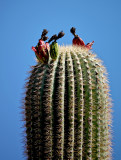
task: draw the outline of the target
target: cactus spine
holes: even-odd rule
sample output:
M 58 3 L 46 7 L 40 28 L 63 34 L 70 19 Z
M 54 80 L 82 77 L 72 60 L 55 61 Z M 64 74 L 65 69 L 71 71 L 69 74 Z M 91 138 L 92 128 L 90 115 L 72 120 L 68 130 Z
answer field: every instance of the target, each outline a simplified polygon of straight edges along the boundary
M 52 160 L 77 160 L 111 160 L 111 154 L 111 109 L 109 92 L 105 69 L 100 60 L 96 58 L 94 54 L 87 50 L 80 47 L 68 46 L 60 46 L 59 49 L 59 54 L 56 61 L 51 60 L 48 64 L 43 64 L 39 63 L 35 66 L 32 67 L 31 74 L 28 81 L 26 85 L 25 107 L 26 137 L 26 149 L 28 160 L 45 159 Z

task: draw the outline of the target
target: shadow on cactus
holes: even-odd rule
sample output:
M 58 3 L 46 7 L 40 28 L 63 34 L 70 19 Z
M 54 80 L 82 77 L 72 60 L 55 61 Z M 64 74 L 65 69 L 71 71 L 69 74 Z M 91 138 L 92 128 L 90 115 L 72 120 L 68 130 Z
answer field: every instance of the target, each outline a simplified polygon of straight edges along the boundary
M 84 43 L 75 33 L 74 26 L 71 30 L 74 36 L 73 45 L 67 46 L 58 46 L 56 40 L 64 35 L 62 31 L 58 35 L 53 35 L 47 43 L 43 42 L 48 39 L 46 37 L 47 32 L 44 33 L 36 47 L 33 48 L 38 59 L 39 60 L 35 66 L 33 66 L 26 84 L 26 93 L 24 102 L 25 130 L 26 139 L 25 148 L 26 155 L 28 160 L 73 160 L 112 160 L 111 127 L 112 122 L 111 113 L 111 100 L 109 94 L 109 88 L 107 78 L 107 73 L 105 68 L 102 64 L 101 60 L 98 59 L 95 54 L 90 51 L 92 43 L 89 45 Z M 49 45 L 52 40 L 53 42 Z

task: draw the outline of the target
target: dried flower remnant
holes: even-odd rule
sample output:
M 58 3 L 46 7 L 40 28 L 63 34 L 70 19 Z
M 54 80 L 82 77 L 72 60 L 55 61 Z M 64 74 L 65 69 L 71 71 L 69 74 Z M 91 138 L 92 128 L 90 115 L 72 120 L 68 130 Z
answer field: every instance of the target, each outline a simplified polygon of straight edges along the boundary
M 86 44 L 86 46 L 83 40 L 77 35 L 75 34 L 76 28 L 72 27 L 70 30 L 70 31 L 74 36 L 74 38 L 72 42 L 73 44 L 74 45 L 83 47 L 89 50 L 92 49 L 92 44 L 93 46 L 94 41 L 91 42 Z

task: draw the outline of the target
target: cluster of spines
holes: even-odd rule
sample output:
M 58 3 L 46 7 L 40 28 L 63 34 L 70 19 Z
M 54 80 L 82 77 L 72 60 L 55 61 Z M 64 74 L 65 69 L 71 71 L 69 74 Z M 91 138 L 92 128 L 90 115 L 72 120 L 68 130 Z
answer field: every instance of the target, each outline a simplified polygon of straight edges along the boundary
M 108 124 L 110 125 L 109 119 L 110 113 L 108 98 L 109 99 L 108 91 L 104 69 L 100 62 L 90 54 L 75 48 L 71 51 L 63 52 L 60 48 L 60 53 L 58 59 L 54 62 L 52 61 L 48 64 L 43 66 L 39 64 L 33 69 L 32 74 L 29 81 L 27 86 L 26 101 L 25 105 L 26 109 L 27 147 L 29 159 L 41 157 L 45 159 L 84 159 L 90 160 L 96 158 L 110 160 L 110 144 Z
M 46 70 L 46 66 L 39 64 L 36 67 L 32 68 L 31 75 L 27 84 L 27 88 L 25 100 L 25 112 L 26 130 L 26 136 L 27 134 L 26 141 L 26 148 L 28 152 L 27 151 L 28 159 L 28 160 L 32 159 L 34 156 L 34 158 L 38 158 L 41 157 L 42 151 L 41 153 L 42 149 L 41 145 L 42 143 L 42 132 L 41 134 L 42 126 L 42 113 L 41 96 L 42 92 L 43 78 Z

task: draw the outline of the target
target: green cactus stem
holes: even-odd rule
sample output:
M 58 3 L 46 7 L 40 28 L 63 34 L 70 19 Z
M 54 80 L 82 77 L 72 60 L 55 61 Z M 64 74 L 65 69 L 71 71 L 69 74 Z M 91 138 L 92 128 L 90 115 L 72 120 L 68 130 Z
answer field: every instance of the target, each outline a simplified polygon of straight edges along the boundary
M 26 84 L 26 92 L 24 110 L 25 115 L 26 137 L 26 144 L 25 149 L 28 160 L 97 160 L 112 160 L 111 135 L 111 106 L 109 92 L 109 88 L 107 80 L 107 73 L 105 68 L 100 60 L 90 51 L 80 47 L 72 46 L 59 46 L 59 53 L 57 57 L 56 61 L 50 60 L 48 64 L 37 63 L 37 65 L 33 66 L 30 74 L 29 79 Z

